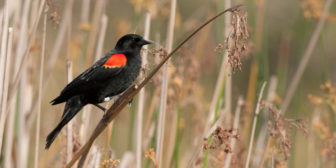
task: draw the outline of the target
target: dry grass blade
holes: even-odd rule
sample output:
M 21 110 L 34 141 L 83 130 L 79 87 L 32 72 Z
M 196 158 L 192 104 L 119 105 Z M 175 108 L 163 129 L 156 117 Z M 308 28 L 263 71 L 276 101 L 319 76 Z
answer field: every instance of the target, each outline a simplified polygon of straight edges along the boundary
M 35 147 L 35 154 L 34 167 L 37 168 L 38 166 L 39 143 L 40 131 L 40 122 L 41 110 L 42 92 L 42 87 L 43 73 L 43 69 L 45 53 L 46 32 L 47 19 L 48 5 L 47 6 L 46 4 L 44 13 L 43 30 L 42 48 L 41 52 L 40 71 L 39 82 L 38 99 L 38 103 L 37 120 L 36 133 L 36 137 L 35 142 L 36 140 Z
M 150 80 L 166 62 L 177 50 L 181 48 L 184 43 L 185 43 L 205 26 L 223 14 L 229 11 L 231 12 L 236 9 L 241 5 L 227 9 L 224 11 L 215 16 L 211 19 L 202 25 L 190 35 L 185 39 L 170 53 L 163 59 L 160 63 L 147 77 L 137 88 L 135 85 L 130 86 L 116 102 L 108 111 L 106 115 L 107 119 L 107 122 L 110 123 L 121 111 L 128 103 Z M 96 127 L 90 138 L 86 144 L 81 148 L 66 167 L 66 168 L 70 168 L 76 161 L 81 155 L 82 157 L 78 165 L 80 168 L 82 163 L 83 164 L 86 159 L 86 156 L 94 141 L 101 133 L 101 132 L 108 126 L 101 121 L 100 121 Z
M 257 104 L 254 117 L 253 122 L 251 133 L 249 144 L 248 153 L 247 152 L 247 157 L 245 165 L 245 168 L 248 168 L 249 167 L 249 163 L 252 150 L 253 143 L 255 130 L 256 127 L 257 117 L 258 114 L 260 109 L 260 103 L 262 96 L 264 88 L 265 88 L 266 83 L 265 81 L 260 91 L 259 96 L 257 103 Z

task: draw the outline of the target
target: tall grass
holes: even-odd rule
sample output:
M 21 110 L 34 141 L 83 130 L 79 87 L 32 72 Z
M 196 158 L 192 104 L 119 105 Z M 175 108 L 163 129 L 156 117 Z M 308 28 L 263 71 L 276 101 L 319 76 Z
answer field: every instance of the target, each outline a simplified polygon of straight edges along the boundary
M 237 61 L 241 62 L 242 71 L 233 72 L 231 68 L 232 55 L 228 57 L 230 49 L 224 48 L 219 54 L 213 51 L 219 43 L 225 46 L 226 37 L 235 37 L 236 15 L 225 14 L 225 20 L 218 18 L 214 24 L 199 28 L 199 35 L 192 32 L 204 20 L 210 20 L 215 13 L 231 6 L 230 0 L 210 1 L 197 0 L 177 1 L 108 1 L 104 0 L 90 1 L 16 0 L 10 1 L 4 0 L 0 7 L 0 30 L 1 34 L 0 55 L 0 128 L 2 167 L 100 167 L 113 167 L 111 162 L 120 159 L 119 167 L 154 167 L 157 161 L 160 167 L 284 167 L 335 167 L 335 161 L 332 157 L 335 144 L 335 79 L 333 75 L 336 70 L 333 65 L 335 58 L 331 55 L 336 52 L 333 46 L 334 26 L 331 22 L 335 14 L 332 0 L 323 1 L 317 0 L 310 6 L 311 1 L 306 0 L 282 1 L 254 1 L 250 0 L 242 1 L 242 10 L 248 10 L 248 30 L 251 35 L 246 44 L 247 49 Z M 69 61 L 73 62 L 72 66 L 74 78 L 114 47 L 117 40 L 126 33 L 131 33 L 137 28 L 136 33 L 148 40 L 155 41 L 157 46 L 149 45 L 147 51 L 147 59 L 142 53 L 144 65 L 148 60 L 149 74 L 138 86 L 133 85 L 110 107 L 106 104 L 109 126 L 101 122 L 102 113 L 89 105 L 84 108 L 78 124 L 70 124 L 61 132 L 68 132 L 68 143 L 63 135 L 55 140 L 63 143 L 56 143 L 48 150 L 40 150 L 38 146 L 43 146 L 46 136 L 55 125 L 63 111 L 63 106 L 50 106 L 49 102 L 63 89 L 66 84 L 68 69 L 64 65 Z M 264 81 L 268 82 L 267 96 L 263 97 L 259 92 Z M 311 134 L 308 140 L 303 140 L 296 130 Z M 39 21 L 46 3 L 49 8 L 43 21 Z M 124 108 L 137 93 L 139 93 L 131 108 Z M 278 108 L 283 114 L 277 113 L 279 121 L 274 121 L 274 113 Z M 283 142 L 278 132 L 285 131 L 287 136 Z M 174 49 L 172 45 L 179 41 L 183 42 Z M 232 102 L 238 102 L 234 113 Z M 8 27 L 13 27 L 13 32 L 7 33 Z M 273 130 L 266 126 L 272 121 Z M 163 40 L 151 39 L 155 35 Z M 288 149 L 283 148 L 283 143 L 287 143 Z M 256 111 L 263 111 L 259 114 L 256 118 Z M 302 123 L 309 123 L 309 129 Z M 280 122 L 285 127 L 278 128 Z M 187 34 L 193 34 L 183 40 Z M 105 128 L 108 128 L 106 133 L 102 133 Z M 158 71 L 161 66 L 164 71 Z M 144 151 L 157 151 L 152 153 Z

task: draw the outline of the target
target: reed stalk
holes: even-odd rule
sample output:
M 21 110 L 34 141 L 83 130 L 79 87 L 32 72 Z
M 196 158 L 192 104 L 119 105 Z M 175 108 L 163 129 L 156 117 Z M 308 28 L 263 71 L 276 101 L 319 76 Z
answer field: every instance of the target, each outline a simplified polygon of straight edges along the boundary
M 49 9 L 48 5 L 45 5 L 44 18 L 43 24 L 43 28 L 42 47 L 41 53 L 40 68 L 39 80 L 38 99 L 38 103 L 37 120 L 35 146 L 35 152 L 34 167 L 37 168 L 38 168 L 38 162 L 39 148 L 40 130 L 40 122 L 41 110 L 42 92 L 42 84 L 43 78 L 44 62 L 45 52 L 46 34 L 47 17 L 48 7 Z
M 72 157 L 73 141 L 73 124 L 74 120 L 70 120 L 67 126 L 67 137 L 66 150 L 67 148 L 66 157 L 66 163 L 69 163 Z M 72 61 L 67 60 L 67 83 L 69 83 L 73 80 L 72 65 Z
M 8 42 L 7 55 L 5 61 L 4 73 L 3 90 L 1 111 L 0 126 L 0 157 L 1 155 L 2 147 L 4 130 L 5 122 L 6 117 L 7 119 L 6 111 L 7 105 L 8 87 L 10 71 L 11 52 L 12 42 L 12 28 L 9 28 L 9 37 Z M 7 39 L 4 41 L 1 42 L 7 42 Z M 12 133 L 13 135 L 13 132 Z
M 15 118 L 15 112 L 17 111 L 13 111 L 13 113 L 9 113 L 8 116 L 6 128 L 5 150 L 4 161 L 4 167 L 9 168 L 13 167 L 12 166 L 12 150 L 14 142 L 13 142 Z M 7 56 L 8 58 L 12 58 L 12 53 L 11 55 L 12 50 L 13 32 L 13 28 L 9 28 L 9 36 L 8 43 Z M 10 89 L 6 85 L 6 79 L 4 88 L 5 90 L 7 87 L 7 91 L 5 91 L 4 90 L 4 95 L 7 92 L 7 95 L 5 99 L 6 101 L 6 103 L 4 103 L 5 109 L 0 111 L 2 111 L 5 112 L 8 105 L 9 106 L 13 106 L 10 104 L 6 105 L 7 103 L 8 89 Z M 10 72 L 5 71 L 5 74 Z M 8 68 L 10 65 L 10 63 L 7 63 L 9 64 Z M 7 81 L 8 82 L 7 85 L 8 85 L 9 81 Z M 6 66 L 7 69 L 7 64 Z
M 145 103 L 145 87 L 144 87 L 140 90 L 138 99 L 139 99 L 138 105 L 137 118 L 136 125 L 137 123 L 136 130 L 136 168 L 141 168 L 142 152 L 142 139 L 143 119 L 143 114 Z M 151 17 L 151 15 L 149 11 L 147 11 L 146 14 L 144 31 L 144 35 L 143 38 L 145 39 L 149 39 Z M 148 65 L 147 54 L 147 52 L 144 52 L 143 52 L 141 56 L 142 56 L 142 69 L 145 71 Z M 144 79 L 146 76 L 145 72 L 143 72 L 141 73 L 140 74 L 140 79 Z M 148 47 L 148 45 L 145 45 L 144 48 L 147 51 Z
M 157 159 L 158 167 L 162 167 L 163 163 L 163 146 L 164 142 L 165 126 L 166 113 L 167 97 L 168 85 L 169 81 L 168 64 L 164 65 L 163 73 L 161 89 L 160 111 L 159 116 L 157 134 L 156 155 Z M 167 34 L 167 38 L 166 45 L 167 51 L 169 54 L 172 50 L 173 39 L 174 31 L 175 18 L 176 8 L 176 0 L 171 0 L 171 4 L 169 20 Z
M 250 139 L 249 141 L 249 145 L 248 150 L 247 157 L 245 165 L 245 168 L 248 168 L 249 167 L 249 163 L 251 155 L 253 143 L 255 130 L 256 128 L 257 119 L 260 109 L 260 103 L 262 96 L 264 88 L 266 84 L 266 83 L 265 81 L 260 91 L 259 97 L 258 100 L 256 107 L 255 113 L 252 126 Z
M 226 70 L 226 75 L 227 77 L 225 83 L 225 110 L 231 112 L 231 108 L 232 92 L 232 75 L 230 75 L 230 70 Z M 230 13 L 226 15 L 225 14 L 224 23 L 225 27 L 224 28 L 224 38 L 229 37 L 231 24 L 231 15 Z M 230 8 L 231 6 L 231 0 L 224 0 L 224 8 Z M 228 57 L 228 52 L 224 52 L 223 60 L 224 59 Z
M 7 46 L 8 28 L 8 0 L 5 0 L 4 8 L 3 13 L 3 22 L 4 20 L 2 31 L 1 47 L 0 56 L 0 99 L 4 98 L 3 97 L 4 76 L 5 70 L 6 51 Z M 2 111 L 1 114 L 1 120 L 4 120 L 3 117 L 4 114 L 5 116 L 5 112 Z M 0 109 L 3 109 L 1 108 L 3 105 L 1 99 L 0 101 Z M 1 143 L 0 145 L 2 145 L 2 136 L 1 139 Z M 0 128 L 2 129 L 4 128 Z M 0 130 L 2 131 L 4 130 Z M 0 148 L 1 150 L 1 146 Z
M 14 127 L 16 115 L 17 111 L 16 104 L 17 101 L 13 101 L 10 105 L 8 102 L 8 104 L 10 111 L 8 115 L 8 118 L 6 126 L 6 137 L 5 144 L 4 167 L 8 168 L 12 168 L 13 166 L 12 154 L 13 150 L 13 144 L 15 144 L 14 139 Z M 17 7 L 14 14 L 13 25 L 19 25 L 21 16 L 21 3 L 16 3 Z M 21 56 L 19 56 L 16 54 L 14 54 L 14 58 L 13 69 L 12 76 L 16 76 L 19 69 L 19 65 Z M 18 39 L 18 33 L 17 34 L 13 33 L 13 41 L 14 41 Z M 13 26 L 13 32 L 14 32 L 19 32 L 18 27 L 19 26 Z M 14 96 L 14 100 L 17 100 L 17 92 L 16 92 L 12 95 Z M 13 77 L 10 82 L 13 83 L 15 79 Z M 15 3 L 11 3 L 14 4 L 16 4 Z

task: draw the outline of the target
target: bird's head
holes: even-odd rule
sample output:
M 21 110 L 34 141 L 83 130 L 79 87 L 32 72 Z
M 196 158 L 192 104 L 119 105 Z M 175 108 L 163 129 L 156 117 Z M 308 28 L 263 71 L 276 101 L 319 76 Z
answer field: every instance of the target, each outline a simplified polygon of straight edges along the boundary
M 143 45 L 146 45 L 151 44 L 151 43 L 145 40 L 140 36 L 135 34 L 128 34 L 119 39 L 119 40 L 116 45 L 115 49 L 122 50 L 141 52 L 140 51 Z

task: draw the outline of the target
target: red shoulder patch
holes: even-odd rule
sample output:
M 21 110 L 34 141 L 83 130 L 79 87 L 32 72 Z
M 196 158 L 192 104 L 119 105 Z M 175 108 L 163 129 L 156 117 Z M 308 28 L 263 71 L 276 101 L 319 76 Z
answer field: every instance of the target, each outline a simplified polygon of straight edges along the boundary
M 125 66 L 127 61 L 126 56 L 123 54 L 115 54 L 113 55 L 107 60 L 103 66 L 106 68 L 110 68 L 121 67 Z

